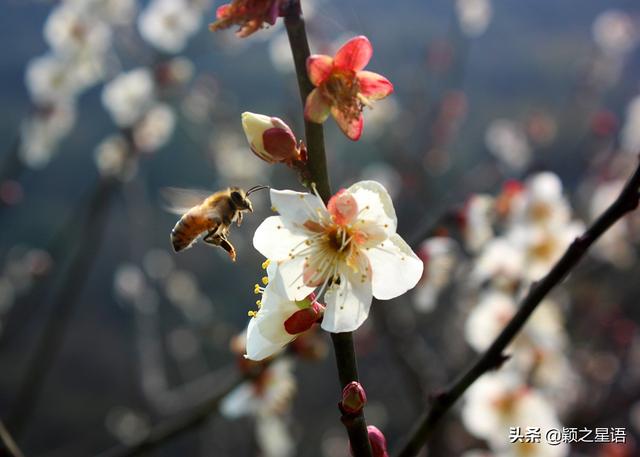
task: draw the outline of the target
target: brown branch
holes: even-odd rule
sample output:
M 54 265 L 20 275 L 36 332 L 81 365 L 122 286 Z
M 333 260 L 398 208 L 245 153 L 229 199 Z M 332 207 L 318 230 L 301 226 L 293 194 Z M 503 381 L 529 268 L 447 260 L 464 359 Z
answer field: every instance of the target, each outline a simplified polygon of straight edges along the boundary
M 293 56 L 302 105 L 304 107 L 307 97 L 314 87 L 309 79 L 306 69 L 306 61 L 310 54 L 309 46 L 299 0 L 291 0 L 288 5 L 284 20 Z M 326 202 L 331 197 L 330 183 L 327 168 L 322 124 L 318 124 L 305 120 L 305 135 L 308 154 L 307 170 L 311 183 L 314 183 L 319 194 Z M 352 332 L 331 334 L 340 382 L 342 388 L 352 381 L 358 381 L 358 374 Z M 354 456 L 359 457 L 368 457 L 372 455 L 364 412 L 353 415 L 343 415 L 342 421 L 347 431 Z
M 592 244 L 614 224 L 624 216 L 638 207 L 640 184 L 640 163 L 617 198 L 591 226 L 580 237 L 576 238 L 548 274 L 539 281 L 532 285 L 528 293 L 521 302 L 518 311 L 490 346 L 481 356 L 474 365 L 446 390 L 435 396 L 430 408 L 419 420 L 398 453 L 397 457 L 408 457 L 415 456 L 426 442 L 441 418 L 476 380 L 485 373 L 500 366 L 505 359 L 504 350 L 518 333 L 539 304 L 551 290 L 563 281 L 584 256 Z
M 217 412 L 221 401 L 236 387 L 242 382 L 250 378 L 249 376 L 236 376 L 225 383 L 211 398 L 192 409 L 186 412 L 169 419 L 154 426 L 146 437 L 138 443 L 131 445 L 119 445 L 97 455 L 96 457 L 133 457 L 154 449 L 179 435 L 203 424 L 212 415 Z

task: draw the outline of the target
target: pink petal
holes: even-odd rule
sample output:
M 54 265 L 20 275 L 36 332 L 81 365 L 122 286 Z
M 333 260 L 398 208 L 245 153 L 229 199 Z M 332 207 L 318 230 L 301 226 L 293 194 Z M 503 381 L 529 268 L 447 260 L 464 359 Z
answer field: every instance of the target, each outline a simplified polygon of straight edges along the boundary
M 372 100 L 378 100 L 386 97 L 393 92 L 394 89 L 392 83 L 382 75 L 368 71 L 361 71 L 357 73 L 360 90 L 359 92 L 366 97 Z
M 230 4 L 225 4 L 220 6 L 219 6 L 216 11 L 216 18 L 219 19 L 226 17 Z
M 333 68 L 333 58 L 326 55 L 312 55 L 307 58 L 306 65 L 309 78 L 314 86 L 320 85 L 330 75 Z
M 346 43 L 338 50 L 335 56 L 334 63 L 335 66 L 346 70 L 359 71 L 363 69 L 367 65 L 371 58 L 373 53 L 373 49 L 371 44 L 365 36 L 357 36 Z
M 262 136 L 264 149 L 273 161 L 285 162 L 297 159 L 298 154 L 296 146 L 296 139 L 291 131 L 280 128 L 272 128 L 265 131 Z
M 338 108 L 332 107 L 331 109 L 331 113 L 340 128 L 345 135 L 351 140 L 356 141 L 360 138 L 363 128 L 363 117 L 361 113 L 358 118 L 354 119 L 349 119 L 343 115 L 343 114 Z
M 323 123 L 327 118 L 330 112 L 330 106 L 317 88 L 316 88 L 307 97 L 305 105 L 304 116 L 306 120 L 317 123 Z

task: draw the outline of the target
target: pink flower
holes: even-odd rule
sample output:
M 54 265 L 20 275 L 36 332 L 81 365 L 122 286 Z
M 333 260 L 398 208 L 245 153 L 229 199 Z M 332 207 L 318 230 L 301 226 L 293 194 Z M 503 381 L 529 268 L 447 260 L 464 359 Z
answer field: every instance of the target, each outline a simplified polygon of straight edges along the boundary
M 357 36 L 346 43 L 338 50 L 334 58 L 326 55 L 311 55 L 307 60 L 307 70 L 310 81 L 316 87 L 309 95 L 306 100 L 305 111 L 305 118 L 312 122 L 323 123 L 330 113 L 347 137 L 355 141 L 361 136 L 363 125 L 362 109 L 366 106 L 370 106 L 373 101 L 384 98 L 393 92 L 393 85 L 384 77 L 376 73 L 362 70 L 368 64 L 373 52 L 372 45 L 365 36 Z
M 265 23 L 270 25 L 274 25 L 277 18 L 280 14 L 280 10 L 283 0 L 234 0 L 230 3 L 219 6 L 216 12 L 217 20 L 209 26 L 210 30 L 214 31 L 228 28 L 234 25 L 239 25 L 240 27 L 236 34 L 240 37 L 247 37 L 263 27 Z

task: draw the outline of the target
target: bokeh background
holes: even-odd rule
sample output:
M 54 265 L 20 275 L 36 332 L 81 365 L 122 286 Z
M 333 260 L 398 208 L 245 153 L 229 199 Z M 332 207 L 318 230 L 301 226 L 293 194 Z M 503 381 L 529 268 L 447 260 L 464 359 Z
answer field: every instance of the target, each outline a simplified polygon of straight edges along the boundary
M 250 153 L 239 118 L 244 110 L 281 117 L 302 137 L 301 106 L 282 22 L 247 39 L 238 39 L 232 31 L 208 32 L 217 4 L 197 2 L 197 28 L 180 51 L 168 53 L 140 35 L 138 21 L 149 2 L 132 2 L 135 9 L 114 22 L 100 77 L 75 97 L 75 121 L 58 141 L 28 125 L 47 116 L 45 106 L 25 81 L 25 72 L 33 58 L 51 52 L 42 30 L 59 1 L 6 0 L 0 7 L 0 35 L 4 44 L 0 76 L 0 361 L 0 418 L 23 411 L 18 441 L 27 456 L 92 456 L 119 443 L 134 443 L 154 424 L 187 408 L 215 392 L 236 363 L 229 341 L 247 325 L 247 311 L 254 308 L 253 284 L 262 276 L 260 255 L 250 245 L 253 231 L 270 210 L 265 194 L 254 194 L 255 213 L 230 234 L 239 256 L 233 265 L 224 252 L 201 245 L 177 255 L 171 252 L 168 237 L 177 217 L 163 210 L 162 187 L 180 187 L 216 190 L 232 184 L 247 188 L 256 184 L 299 189 L 294 173 L 284 167 L 268 166 Z M 392 194 L 399 217 L 399 232 L 410 239 L 446 232 L 464 244 L 460 218 L 441 216 L 462 211 L 471 194 L 499 194 L 504 184 L 546 169 L 558 175 L 577 219 L 590 222 L 597 185 L 627 176 L 640 128 L 640 112 L 631 105 L 638 93 L 640 68 L 640 10 L 636 1 L 454 1 L 303 0 L 312 52 L 331 53 L 352 35 L 365 34 L 375 46 L 370 68 L 393 81 L 396 92 L 367 113 L 362 141 L 348 141 L 330 119 L 325 128 L 331 180 L 336 190 L 365 177 L 382 181 Z M 632 456 L 639 452 L 634 443 L 640 429 L 640 341 L 637 304 L 638 280 L 633 232 L 628 231 L 622 257 L 611 254 L 588 258 L 561 290 L 569 348 L 564 349 L 573 367 L 575 398 L 559 413 L 565 426 L 626 427 L 628 444 L 618 448 L 599 444 L 573 446 L 571 456 Z M 428 312 L 414 306 L 412 293 L 395 301 L 374 304 L 373 315 L 356 335 L 360 372 L 369 397 L 367 415 L 395 445 L 428 402 L 428 395 L 459 373 L 475 355 L 464 338 L 464 320 L 470 305 L 449 289 Z M 154 68 L 159 97 L 172 112 L 173 126 L 166 142 L 137 155 L 123 179 L 110 177 L 98 144 L 121 131 L 103 105 L 103 86 L 123 72 L 140 67 Z M 284 419 L 297 456 L 343 456 L 348 449 L 335 406 L 340 392 L 329 345 L 325 357 L 295 364 L 297 390 Z M 149 455 L 260 455 L 265 452 L 252 415 L 233 418 L 215 413 L 205 426 L 184 434 Z M 431 456 L 448 456 L 487 446 L 465 430 L 453 412 L 433 442 Z M 43 134 L 43 151 L 35 159 L 24 150 L 29 139 Z M 153 139 L 166 125 L 149 127 Z

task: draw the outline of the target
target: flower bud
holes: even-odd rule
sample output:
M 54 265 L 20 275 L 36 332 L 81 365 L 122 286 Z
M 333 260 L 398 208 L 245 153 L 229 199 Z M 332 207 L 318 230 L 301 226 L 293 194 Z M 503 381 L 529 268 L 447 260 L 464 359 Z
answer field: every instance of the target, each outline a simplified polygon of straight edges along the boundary
M 389 457 L 389 454 L 387 450 L 387 444 L 386 439 L 381 431 L 376 427 L 372 425 L 367 426 L 368 436 L 370 443 L 373 457 Z M 353 451 L 350 447 L 351 454 L 353 457 Z
M 386 439 L 382 432 L 376 427 L 370 424 L 367 428 L 369 439 L 371 445 L 373 457 L 388 457 L 387 444 Z
M 281 119 L 264 115 L 246 112 L 242 114 L 242 123 L 244 131 L 252 151 L 260 158 L 269 163 L 291 163 L 297 160 L 301 160 L 301 147 L 296 145 L 296 138 L 292 131 Z
M 341 410 L 345 413 L 352 414 L 356 414 L 360 413 L 365 405 L 367 400 L 365 391 L 361 384 L 355 381 L 353 381 L 345 386 L 342 392 Z
M 291 315 L 284 323 L 285 330 L 291 335 L 296 335 L 310 329 L 320 318 L 324 311 L 324 306 L 315 301 L 315 297 L 313 298 L 308 298 L 301 302 L 297 302 L 303 307 Z

